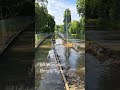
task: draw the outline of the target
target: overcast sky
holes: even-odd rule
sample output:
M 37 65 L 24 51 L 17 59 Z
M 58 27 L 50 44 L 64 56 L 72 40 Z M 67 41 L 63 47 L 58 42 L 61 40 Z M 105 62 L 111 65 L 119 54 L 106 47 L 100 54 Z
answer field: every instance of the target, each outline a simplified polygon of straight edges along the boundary
M 58 25 L 63 24 L 63 14 L 65 10 L 65 9 L 69 8 L 71 11 L 72 22 L 74 20 L 79 20 L 80 19 L 78 13 L 77 15 L 76 4 L 76 0 L 48 0 L 48 4 L 47 9 L 48 7 L 48 13 L 54 16 L 55 18 L 56 24 Z

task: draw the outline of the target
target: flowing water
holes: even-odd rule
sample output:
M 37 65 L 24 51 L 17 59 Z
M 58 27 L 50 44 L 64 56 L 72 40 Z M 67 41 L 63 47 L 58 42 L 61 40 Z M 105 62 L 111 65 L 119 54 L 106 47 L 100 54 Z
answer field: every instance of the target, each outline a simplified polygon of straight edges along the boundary
M 39 85 L 37 89 L 38 90 L 65 90 L 64 85 L 61 74 L 59 72 L 58 74 L 59 70 L 59 69 L 56 63 L 56 62 L 55 58 L 49 59 L 47 60 L 48 51 L 50 51 L 50 46 L 49 48 L 45 50 L 45 48 L 44 48 L 46 44 L 43 44 L 36 53 L 37 60 L 43 60 L 39 62 L 44 62 L 44 61 L 50 64 L 50 66 L 44 67 L 44 69 L 49 71 L 53 71 L 52 73 L 48 72 L 46 72 L 42 75 L 44 76 L 41 76 L 42 78 L 39 83 Z M 69 54 L 70 53 L 69 57 L 67 60 L 66 53 L 66 49 L 62 43 L 63 43 L 62 39 L 58 38 L 57 40 L 56 38 L 56 43 L 51 47 L 55 47 L 54 48 L 58 56 L 60 61 L 61 61 L 61 65 L 65 66 L 69 64 L 70 65 L 70 69 L 74 69 L 74 71 L 75 69 L 74 74 L 75 72 L 79 66 L 77 63 L 78 61 L 79 63 L 80 57 L 80 53 L 76 52 L 75 50 L 71 48 L 68 50 L 70 50 Z M 58 71 L 58 72 L 55 72 L 55 70 Z M 44 56 L 44 58 L 41 57 Z M 42 53 L 41 51 L 42 49 Z
M 75 71 L 77 67 L 75 66 L 77 66 L 76 62 L 77 64 L 78 55 L 79 55 L 74 49 L 70 48 L 70 56 L 69 57 L 70 69 L 75 69 Z
M 81 87 L 83 90 L 84 90 L 84 79 L 83 79 L 85 74 L 83 70 L 83 72 L 81 71 L 80 70 L 85 67 L 84 62 L 85 64 L 85 58 L 81 58 L 85 55 L 80 52 L 82 51 L 78 51 L 78 52 L 73 48 L 67 48 L 63 45 L 60 43 L 58 43 L 60 44 L 55 46 L 55 47 L 57 51 L 57 53 L 60 59 L 62 65 L 66 67 L 69 67 L 69 70 L 66 71 L 65 75 L 69 85 L 72 85 L 71 84 L 75 87 L 74 88 L 71 86 L 70 86 L 70 90 L 74 90 L 76 87 L 76 90 L 80 90 Z M 75 40 L 71 40 L 75 42 L 73 43 L 78 43 L 79 45 L 80 40 L 76 39 L 77 40 L 73 39 Z M 62 40 L 60 39 L 55 40 L 58 41 L 62 42 Z M 76 84 L 74 82 L 76 81 L 77 82 Z M 78 73 L 78 74 L 76 73 L 77 71 Z M 82 75 L 79 74 L 82 73 Z M 75 86 L 73 85 L 75 85 L 77 86 Z M 67 55 L 68 54 L 70 55 Z
M 39 69 L 42 69 L 40 70 L 44 69 L 46 71 L 42 73 L 43 72 L 40 72 L 41 74 L 41 79 L 37 80 L 35 81 L 37 81 L 36 84 L 36 90 L 65 90 L 64 87 L 64 85 L 61 74 L 60 73 L 56 60 L 55 56 L 54 58 L 47 58 L 49 50 L 50 51 L 51 51 L 50 46 L 51 46 L 50 43 L 51 43 L 49 38 L 48 42 L 47 40 L 45 44 L 44 42 L 42 46 L 39 46 L 41 47 L 37 50 L 36 54 L 36 58 L 37 62 L 41 63 L 40 62 L 48 64 L 48 65 L 43 66 L 39 67 L 38 66 L 38 71 L 37 69 L 36 67 L 36 74 L 37 74 L 39 70 L 40 71 Z M 49 43 L 49 44 L 46 43 L 50 42 Z M 48 47 L 47 49 L 45 48 Z M 50 56 L 52 56 L 51 54 Z

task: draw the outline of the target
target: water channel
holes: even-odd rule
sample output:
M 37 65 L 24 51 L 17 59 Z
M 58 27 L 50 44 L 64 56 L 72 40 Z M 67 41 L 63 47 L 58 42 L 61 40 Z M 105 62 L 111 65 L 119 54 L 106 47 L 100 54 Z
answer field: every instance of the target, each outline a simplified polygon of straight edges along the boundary
M 61 65 L 65 66 L 68 65 L 70 66 L 70 70 L 68 72 L 70 71 L 71 73 L 71 70 L 73 75 L 74 73 L 75 75 L 73 76 L 76 76 L 80 78 L 78 73 L 78 76 L 77 74 L 77 70 L 79 71 L 80 69 L 84 67 L 84 60 L 82 60 L 82 65 L 81 62 L 80 54 L 81 53 L 76 51 L 72 48 L 69 48 L 69 57 L 66 57 L 66 48 L 63 44 L 63 43 L 62 39 L 58 38 L 56 40 L 56 44 L 55 42 L 54 46 L 51 46 L 50 43 L 50 39 L 48 42 L 47 40 L 45 44 L 44 42 L 42 46 L 39 46 L 41 47 L 37 50 L 36 55 L 36 61 L 37 59 L 36 66 L 37 64 L 38 63 L 43 62 L 47 63 L 46 62 L 50 64 L 51 66 L 48 65 L 47 67 L 37 67 L 36 72 L 36 73 L 40 71 L 38 70 L 44 68 L 45 70 L 49 70 L 50 71 L 54 70 L 54 71 L 54 72 L 51 73 L 45 72 L 45 73 L 41 75 L 41 79 L 37 80 L 36 79 L 37 83 L 36 81 L 36 87 L 37 89 L 35 90 L 49 90 L 47 89 L 52 90 L 65 90 L 64 84 L 62 78 L 61 74 L 59 73 L 58 73 L 59 71 L 59 68 L 58 68 L 55 58 L 51 59 L 53 60 L 47 59 L 48 53 L 52 48 L 53 50 L 53 47 L 54 47 L 57 54 L 61 63 Z M 49 48 L 45 49 L 45 47 L 46 47 L 49 46 Z M 58 71 L 58 72 L 56 72 L 55 71 L 55 70 Z M 80 62 L 80 64 L 79 64 L 78 62 Z M 78 90 L 79 90 L 79 89 L 75 89 Z M 80 65 L 81 64 L 81 68 Z M 73 72 L 72 70 L 74 70 Z M 80 88 L 80 86 L 78 87 Z M 49 42 L 49 45 L 48 43 Z M 71 74 L 70 75 L 71 77 Z

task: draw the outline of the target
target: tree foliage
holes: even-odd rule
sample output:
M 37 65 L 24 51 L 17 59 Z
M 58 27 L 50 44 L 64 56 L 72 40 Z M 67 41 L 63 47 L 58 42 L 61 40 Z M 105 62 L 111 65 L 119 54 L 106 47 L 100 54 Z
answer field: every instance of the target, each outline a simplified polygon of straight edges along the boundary
M 64 26 L 62 25 L 59 26 L 59 30 L 62 34 L 64 31 Z
M 66 9 L 64 13 L 64 23 L 70 23 L 71 21 L 71 11 L 68 9 Z
M 52 15 L 48 14 L 47 15 L 47 21 L 50 32 L 54 32 L 55 24 L 54 17 Z
M 85 10 L 86 14 L 86 18 L 96 18 L 104 20 L 115 20 L 119 18 L 120 18 L 120 11 L 119 13 L 120 7 L 120 0 L 86 0 L 86 6 L 85 4 L 86 8 Z
M 78 21 L 74 21 L 70 23 L 72 24 L 71 25 L 69 31 L 70 33 L 75 34 L 80 33 L 80 23 Z
M 36 23 L 35 24 L 36 28 L 35 26 L 36 30 L 36 33 L 41 32 L 54 32 L 55 23 L 54 18 L 54 17 L 49 14 L 48 15 L 48 11 L 47 8 L 43 6 L 39 6 L 39 4 L 37 3 L 35 3 L 35 17 Z
M 85 13 L 85 0 L 77 0 L 76 5 L 78 14 L 81 15 L 81 14 L 84 15 Z
M 69 25 L 70 27 L 71 19 L 71 11 L 68 9 L 67 8 L 64 12 L 64 22 L 63 20 L 64 24 L 64 34 L 66 31 L 66 26 L 68 28 Z
M 85 3 L 89 0 L 77 0 L 76 5 L 77 11 L 80 17 L 82 17 L 80 19 L 79 26 L 78 24 L 79 29 L 77 31 L 77 36 L 82 39 L 83 39 L 84 36 L 85 38 L 85 13 L 87 12 L 85 12 L 87 4 Z
M 80 26 L 81 32 L 80 30 L 81 35 L 85 35 L 85 17 L 81 17 L 80 22 Z

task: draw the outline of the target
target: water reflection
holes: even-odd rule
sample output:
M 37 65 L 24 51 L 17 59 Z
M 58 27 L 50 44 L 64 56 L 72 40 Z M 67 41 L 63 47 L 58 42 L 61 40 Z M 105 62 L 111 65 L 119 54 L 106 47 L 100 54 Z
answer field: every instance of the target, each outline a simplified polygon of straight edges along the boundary
M 70 48 L 70 56 L 69 57 L 70 69 L 72 69 L 76 70 L 76 65 L 78 57 L 78 54 L 74 49 Z
M 37 68 L 36 71 L 36 75 L 38 73 L 37 70 L 38 69 L 38 72 L 41 68 L 41 70 L 44 69 L 45 71 L 45 72 L 41 74 L 41 79 L 37 80 L 36 81 L 36 90 L 64 90 L 64 85 L 61 74 L 60 73 L 56 60 L 54 55 L 53 46 L 51 49 L 50 45 L 51 47 L 50 43 L 49 43 L 48 47 L 49 45 L 49 48 L 45 50 L 45 45 L 46 47 L 47 43 L 44 42 L 42 46 L 40 46 L 42 47 L 37 50 L 40 52 L 36 52 L 37 58 L 36 56 L 36 60 L 39 60 L 39 62 L 47 63 L 50 65 L 46 66 Z M 57 49 L 56 51 L 60 48 L 58 44 L 59 43 L 55 44 L 55 45 Z M 51 41 L 49 40 L 45 42 L 49 42 Z M 57 41 L 60 42 L 60 40 Z M 42 49 L 42 53 L 41 51 Z M 47 57 L 48 55 L 48 59 Z M 42 59 L 44 60 L 41 60 Z
M 76 87 L 80 87 L 78 88 L 82 87 L 83 89 L 84 85 L 83 80 L 80 80 L 80 79 L 82 75 L 80 77 L 79 74 L 76 73 L 77 69 L 79 72 L 80 67 L 82 67 L 83 69 L 84 65 L 84 59 L 81 58 L 82 54 L 81 56 L 80 52 L 78 52 L 72 48 L 67 49 L 69 50 L 69 54 L 70 54 L 68 58 L 66 55 L 66 48 L 63 44 L 63 43 L 62 39 L 58 38 L 57 40 L 56 38 L 56 43 L 53 45 L 51 49 L 47 50 L 42 50 L 42 49 L 41 47 L 41 49 L 43 52 L 37 52 L 40 54 L 38 56 L 36 53 L 37 57 L 36 59 L 38 60 L 42 57 L 40 55 L 44 54 L 42 53 L 45 52 L 46 52 L 46 56 L 45 54 L 43 55 L 45 60 L 45 57 L 47 60 L 47 52 L 53 51 L 52 50 L 54 47 L 55 51 L 56 52 L 62 66 L 66 67 L 68 64 L 70 67 L 69 71 L 70 69 L 70 71 L 74 69 L 74 72 L 73 72 L 69 74 L 72 79 L 72 80 L 67 78 L 67 79 L 70 85 L 71 82 L 77 81 L 76 85 L 79 85 Z M 46 89 L 53 90 L 55 89 L 64 90 L 64 85 L 61 74 L 59 73 L 54 72 L 50 73 L 44 73 L 42 77 L 42 78 L 39 83 L 40 85 L 37 90 L 48 90 Z M 52 59 L 48 58 L 47 63 L 49 63 L 52 65 L 47 67 L 42 67 L 46 70 L 53 70 L 57 69 L 55 70 L 59 71 L 58 65 L 57 67 L 56 65 L 57 64 L 55 58 L 52 57 Z M 44 47 L 43 46 L 47 44 L 44 44 L 42 47 Z M 84 72 L 81 73 L 84 75 Z M 55 65 L 51 64 L 54 63 Z M 43 62 L 43 61 L 44 60 L 40 61 Z
M 65 65 L 66 59 L 65 52 L 66 54 L 66 48 L 65 48 L 63 44 L 62 46 L 63 42 L 62 39 L 58 39 L 60 38 L 56 39 L 56 43 L 54 45 L 55 49 L 61 63 L 61 64 Z

